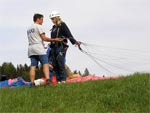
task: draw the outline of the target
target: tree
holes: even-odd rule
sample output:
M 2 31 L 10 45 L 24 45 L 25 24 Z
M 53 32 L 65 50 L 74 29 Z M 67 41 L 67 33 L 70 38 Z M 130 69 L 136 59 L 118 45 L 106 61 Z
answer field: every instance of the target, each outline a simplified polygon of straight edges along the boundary
M 12 63 L 10 62 L 11 63 L 6 63 L 6 62 L 2 64 L 1 69 L 1 74 L 3 75 L 7 75 L 9 79 L 10 78 L 16 77 L 16 69 Z
M 2 67 L 0 65 L 0 76 L 1 74 L 1 69 Z
M 26 64 L 24 64 L 24 69 L 25 71 L 29 71 L 30 69 L 30 67 Z
M 65 64 L 66 73 L 67 77 L 72 76 L 72 74 L 71 70 L 68 65 Z
M 89 70 L 86 68 L 84 72 L 83 76 L 87 76 L 90 75 Z
M 77 70 L 74 70 L 73 74 L 78 74 Z
M 17 66 L 17 76 L 22 76 L 24 70 L 24 66 L 20 64 L 18 65 Z
M 81 72 L 79 70 L 78 74 L 81 76 L 82 76 Z
M 39 67 L 36 68 L 36 76 L 35 77 L 36 79 L 41 78 L 44 76 L 43 70 L 43 66 L 41 64 L 37 66 Z
M 24 80 L 29 81 L 30 81 L 29 72 L 25 71 L 21 74 L 23 75 L 21 76 Z

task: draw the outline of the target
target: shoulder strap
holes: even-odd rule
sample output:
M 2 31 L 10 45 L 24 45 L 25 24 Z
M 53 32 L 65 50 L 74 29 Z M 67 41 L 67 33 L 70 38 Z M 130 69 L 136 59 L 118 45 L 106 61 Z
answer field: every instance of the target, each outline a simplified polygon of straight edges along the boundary
M 56 38 L 58 38 L 59 33 L 60 29 L 59 26 L 57 30 Z

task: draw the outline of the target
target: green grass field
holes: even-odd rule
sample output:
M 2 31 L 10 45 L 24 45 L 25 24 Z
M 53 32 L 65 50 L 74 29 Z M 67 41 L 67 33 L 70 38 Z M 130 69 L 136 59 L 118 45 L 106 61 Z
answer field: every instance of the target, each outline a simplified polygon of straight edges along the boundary
M 6 88 L 0 89 L 0 113 L 7 112 L 12 112 L 16 113 L 16 112 L 20 113 L 24 112 L 41 113 L 53 113 L 57 112 L 64 113 L 68 112 L 69 113 L 106 113 L 111 112 L 120 113 L 149 113 L 150 111 L 150 74 L 134 74 L 134 75 L 124 78 L 114 80 L 92 81 L 87 82 L 83 83 L 63 84 L 49 87 L 41 87 L 31 88 L 27 87 L 13 88 Z

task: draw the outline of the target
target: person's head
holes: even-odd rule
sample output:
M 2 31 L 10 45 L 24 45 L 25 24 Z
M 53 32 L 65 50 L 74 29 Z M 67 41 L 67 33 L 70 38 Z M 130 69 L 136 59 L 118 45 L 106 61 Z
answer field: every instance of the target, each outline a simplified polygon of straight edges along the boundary
M 61 16 L 59 12 L 55 11 L 52 11 L 49 17 L 50 17 L 51 21 L 55 24 L 58 24 L 62 22 L 61 18 L 59 17 Z
M 41 14 L 34 14 L 33 19 L 34 23 L 36 23 L 42 25 L 43 21 L 43 17 L 45 17 Z

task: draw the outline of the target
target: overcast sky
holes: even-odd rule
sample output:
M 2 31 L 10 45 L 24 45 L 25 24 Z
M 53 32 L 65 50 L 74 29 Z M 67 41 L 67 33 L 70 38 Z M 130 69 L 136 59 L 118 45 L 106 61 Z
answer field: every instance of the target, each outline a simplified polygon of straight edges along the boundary
M 141 50 L 147 53 L 142 57 L 143 52 L 139 51 L 138 56 L 142 56 L 140 63 L 138 63 L 139 59 L 136 59 L 133 65 L 135 64 L 139 65 L 143 64 L 144 67 L 138 67 L 138 71 L 144 71 L 145 70 L 150 71 L 150 62 L 146 62 L 150 59 L 150 54 L 146 54 L 150 51 L 150 0 L 0 0 L 0 63 L 1 64 L 4 62 L 12 62 L 14 65 L 28 63 L 26 64 L 30 65 L 30 61 L 27 55 L 28 45 L 28 41 L 26 33 L 28 27 L 33 23 L 32 18 L 35 13 L 42 13 L 44 16 L 44 21 L 43 25 L 45 28 L 47 36 L 51 36 L 49 31 L 52 27 L 52 23 L 49 18 L 50 11 L 56 10 L 60 12 L 63 20 L 67 23 L 75 39 L 83 42 L 112 47 L 117 48 L 122 48 L 136 50 Z M 98 75 L 107 74 L 111 74 L 100 67 L 93 61 L 85 55 L 78 50 L 78 48 L 70 44 L 70 47 L 67 54 L 67 63 L 71 68 L 73 70 L 77 69 L 83 71 L 87 67 L 90 71 L 90 72 Z M 108 66 L 104 64 L 102 65 L 106 68 L 118 74 L 125 74 L 125 71 L 116 71 Z M 117 54 L 109 49 L 103 48 L 107 54 L 111 57 Z M 126 64 L 120 63 L 121 64 L 114 64 L 118 66 L 122 65 L 129 69 L 129 68 Z M 128 55 L 127 62 L 131 65 L 129 57 L 133 55 Z M 95 52 L 99 53 L 99 47 L 95 47 Z M 113 62 L 107 59 L 108 62 L 113 64 Z M 98 56 L 103 59 L 100 55 Z M 122 57 L 121 55 L 118 57 Z M 135 70 L 131 72 L 137 71 Z

